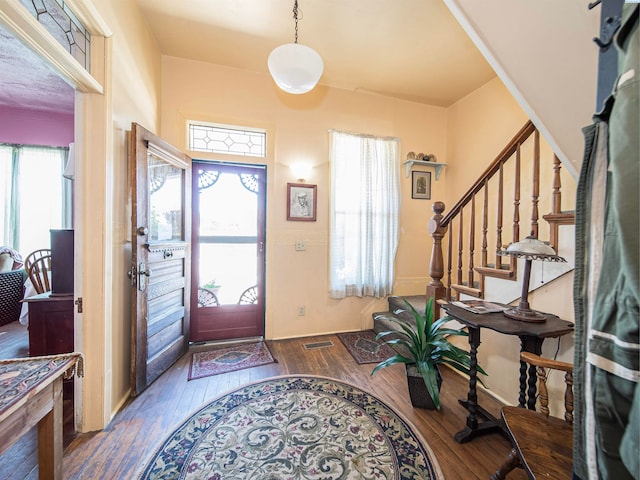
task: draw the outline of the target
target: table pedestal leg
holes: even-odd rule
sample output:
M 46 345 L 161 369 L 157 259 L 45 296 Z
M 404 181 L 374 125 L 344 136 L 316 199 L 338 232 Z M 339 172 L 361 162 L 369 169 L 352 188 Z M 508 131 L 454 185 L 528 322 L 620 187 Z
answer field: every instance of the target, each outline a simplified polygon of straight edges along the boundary
M 526 407 L 531 410 L 535 410 L 536 404 L 537 384 L 536 367 L 532 365 L 528 365 L 524 362 L 520 360 L 520 380 L 519 407 L 525 407 L 526 400 Z M 521 351 L 541 355 L 544 338 L 540 338 L 528 336 L 521 336 Z
M 480 343 L 480 328 L 469 328 L 470 361 L 469 390 L 466 401 L 462 400 L 460 402 L 469 412 L 467 418 L 466 427 L 454 436 L 455 440 L 459 443 L 464 443 L 471 440 L 479 435 L 495 431 L 501 429 L 497 419 L 488 412 L 479 406 L 477 402 L 477 350 Z M 480 415 L 485 421 L 481 423 L 477 420 Z

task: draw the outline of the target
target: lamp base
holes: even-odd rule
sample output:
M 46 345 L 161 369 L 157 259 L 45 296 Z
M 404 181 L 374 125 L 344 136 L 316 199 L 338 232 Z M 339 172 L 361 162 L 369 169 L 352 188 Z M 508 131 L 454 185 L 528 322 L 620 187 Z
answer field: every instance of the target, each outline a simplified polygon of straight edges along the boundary
M 541 323 L 546 322 L 547 316 L 536 311 L 529 309 L 524 309 L 517 307 L 503 311 L 504 315 L 510 318 L 521 321 L 526 322 L 537 323 Z

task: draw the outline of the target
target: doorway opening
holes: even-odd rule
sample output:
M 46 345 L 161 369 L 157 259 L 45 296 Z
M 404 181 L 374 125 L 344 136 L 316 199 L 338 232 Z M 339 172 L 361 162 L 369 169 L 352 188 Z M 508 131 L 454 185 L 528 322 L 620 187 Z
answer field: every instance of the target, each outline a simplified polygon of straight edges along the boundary
M 192 196 L 192 240 L 191 315 L 190 342 L 203 342 L 264 336 L 265 310 L 265 244 L 266 168 L 262 166 L 233 164 L 194 160 L 192 164 L 193 179 Z

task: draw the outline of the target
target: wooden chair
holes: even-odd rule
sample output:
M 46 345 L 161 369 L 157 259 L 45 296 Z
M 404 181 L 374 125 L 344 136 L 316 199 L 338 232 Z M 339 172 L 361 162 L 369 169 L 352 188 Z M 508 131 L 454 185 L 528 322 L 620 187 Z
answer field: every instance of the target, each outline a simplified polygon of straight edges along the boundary
M 31 253 L 26 257 L 24 266 L 28 276 L 32 283 L 34 288 L 38 294 L 42 294 L 51 290 L 50 282 L 51 264 L 51 249 L 40 249 Z
M 489 479 L 493 480 L 503 480 L 510 471 L 519 466 L 523 468 L 530 479 L 552 478 L 555 480 L 572 479 L 573 422 L 573 366 L 569 363 L 543 358 L 534 354 L 522 352 L 520 356 L 522 362 L 535 366 L 538 379 L 538 395 L 540 406 L 540 412 L 518 407 L 507 406 L 502 408 L 501 415 L 513 447 L 507 458 L 501 466 Z M 565 419 L 549 416 L 546 368 L 565 372 Z

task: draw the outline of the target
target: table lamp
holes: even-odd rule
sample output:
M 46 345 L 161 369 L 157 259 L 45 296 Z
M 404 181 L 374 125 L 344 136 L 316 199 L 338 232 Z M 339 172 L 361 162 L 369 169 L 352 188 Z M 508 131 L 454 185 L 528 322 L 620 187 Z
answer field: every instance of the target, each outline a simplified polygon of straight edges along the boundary
M 553 262 L 567 262 L 564 258 L 557 255 L 553 248 L 536 238 L 532 231 L 531 235 L 520 241 L 510 244 L 507 249 L 498 252 L 499 255 L 525 259 L 525 268 L 523 276 L 523 281 L 521 298 L 518 306 L 504 311 L 504 315 L 513 319 L 526 322 L 542 322 L 546 321 L 547 316 L 539 312 L 530 309 L 528 301 L 529 284 L 531 271 L 531 264 L 533 260 Z

